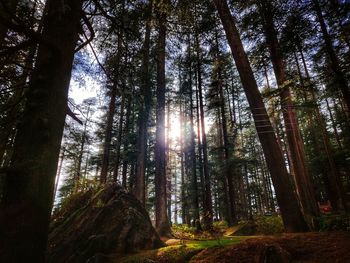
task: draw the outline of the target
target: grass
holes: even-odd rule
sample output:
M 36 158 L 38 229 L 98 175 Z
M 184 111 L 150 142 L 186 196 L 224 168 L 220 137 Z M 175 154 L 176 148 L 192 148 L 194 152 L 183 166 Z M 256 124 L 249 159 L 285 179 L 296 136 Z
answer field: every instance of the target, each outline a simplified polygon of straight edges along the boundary
M 139 252 L 139 253 L 127 256 L 117 262 L 126 263 L 135 263 L 158 262 L 168 262 L 177 263 L 188 262 L 195 255 L 201 251 L 205 249 L 210 248 L 220 247 L 237 244 L 249 238 L 249 237 L 240 236 L 236 237 L 224 238 L 215 240 L 187 241 L 181 244 L 176 244 L 154 250 L 144 251 Z

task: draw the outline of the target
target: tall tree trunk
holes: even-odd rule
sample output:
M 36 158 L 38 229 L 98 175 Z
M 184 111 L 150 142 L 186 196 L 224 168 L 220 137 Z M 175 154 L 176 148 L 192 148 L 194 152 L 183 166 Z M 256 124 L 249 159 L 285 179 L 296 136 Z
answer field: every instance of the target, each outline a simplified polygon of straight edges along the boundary
M 195 221 L 199 222 L 200 218 L 199 211 L 199 202 L 197 176 L 197 166 L 195 138 L 194 123 L 194 108 L 192 82 L 192 63 L 190 63 L 189 68 L 189 86 L 190 108 L 190 143 L 191 143 L 190 154 L 192 163 L 191 165 L 192 187 L 192 202 L 193 216 L 192 214 L 194 221 Z M 191 53 L 191 45 L 190 36 L 188 36 L 188 60 L 191 61 L 192 54 Z M 199 229 L 201 224 L 197 224 Z
M 129 144 L 129 140 L 128 138 L 124 138 L 123 147 L 124 151 L 124 158 L 122 166 L 122 186 L 125 188 L 127 188 L 127 180 L 128 162 L 128 157 L 126 156 L 125 155 L 127 152 L 127 151 Z M 129 97 L 128 100 L 127 105 L 126 120 L 124 132 L 125 135 L 128 135 L 130 131 L 130 123 L 131 105 L 131 100 Z
M 133 189 L 133 192 L 137 199 L 144 205 L 146 200 L 145 187 L 146 162 L 147 142 L 147 132 L 150 109 L 151 109 L 152 94 L 150 77 L 149 66 L 150 41 L 151 31 L 151 26 L 152 10 L 153 0 L 149 0 L 148 17 L 146 23 L 145 33 L 145 37 L 142 50 L 142 65 L 141 86 L 142 104 L 137 123 L 138 123 L 137 155 L 136 168 L 135 181 L 135 185 Z
M 310 176 L 306 164 L 304 147 L 299 128 L 298 121 L 292 100 L 292 96 L 288 86 L 282 52 L 279 45 L 273 20 L 272 7 L 270 0 L 260 1 L 260 13 L 264 20 L 263 25 L 267 44 L 270 51 L 271 58 L 278 86 L 281 89 L 280 96 L 282 107 L 288 145 L 290 153 L 291 164 L 297 191 L 301 205 L 307 219 L 311 216 L 316 216 L 319 212 L 316 201 Z M 307 221 L 311 224 L 311 220 Z
M 200 112 L 199 101 L 198 82 L 198 76 L 197 78 L 198 73 L 199 72 L 195 71 L 195 75 L 196 97 L 196 106 L 197 112 L 196 110 L 197 134 L 198 156 L 198 165 L 200 182 L 201 186 L 201 190 L 202 190 L 200 194 L 203 208 L 204 210 L 205 194 L 205 188 L 204 184 L 205 184 L 203 169 L 203 163 L 202 144 L 202 139 L 200 135 L 201 133 L 201 128 Z
M 207 141 L 206 137 L 204 109 L 203 96 L 202 73 L 201 56 L 200 52 L 199 37 L 197 33 L 196 38 L 197 62 L 196 68 L 197 72 L 198 83 L 198 95 L 200 115 L 200 123 L 201 131 L 199 135 L 197 135 L 201 137 L 202 147 L 203 165 L 204 185 L 204 189 L 203 214 L 204 212 L 203 219 L 203 224 L 205 229 L 212 229 L 213 217 L 212 203 L 211 186 L 210 177 L 209 173 L 208 164 Z
M 230 215 L 229 216 L 230 220 L 229 224 L 234 225 L 237 221 L 236 215 L 235 198 L 235 193 L 233 183 L 233 167 L 230 167 L 230 162 L 229 160 L 232 154 L 230 143 L 228 137 L 228 130 L 226 117 L 225 100 L 223 86 L 224 84 L 222 78 L 221 60 L 218 39 L 218 32 L 216 32 L 216 47 L 217 51 L 216 58 L 218 67 L 217 69 L 219 101 L 220 101 L 221 126 L 223 142 L 224 150 L 225 169 L 224 171 L 226 178 L 228 189 L 228 202 Z
M 29 50 L 27 58 L 26 58 L 23 72 L 15 86 L 17 86 L 8 104 L 10 108 L 3 122 L 6 123 L 6 129 L 0 130 L 0 167 L 4 162 L 3 157 L 7 150 L 8 145 L 10 138 L 14 136 L 16 132 L 15 128 L 18 115 L 23 105 L 22 100 L 23 100 L 26 89 L 24 88 L 32 72 L 34 59 L 36 55 L 38 46 L 37 44 L 30 46 Z M 37 32 L 41 32 L 43 25 L 43 19 L 40 20 L 38 27 Z M 17 5 L 18 1 L 16 0 L 12 0 L 13 5 Z M 43 14 L 46 14 L 47 10 L 47 4 L 44 9 Z M 3 31 L 2 26 L 0 21 L 0 32 Z M 0 48 L 1 44 L 2 38 L 0 33 Z M 8 160 L 12 157 L 6 156 Z M 6 31 L 3 33 L 6 34 Z M 0 15 L 1 17 L 1 10 Z M 1 1 L 0 4 L 1 7 Z M 32 11 L 35 12 L 35 10 Z
M 82 0 L 65 1 L 64 7 L 61 0 L 48 0 L 48 14 L 45 18 L 44 23 L 43 37 L 47 40 L 45 44 L 40 42 L 36 63 L 29 86 L 27 94 L 27 101 L 24 111 L 22 122 L 18 124 L 11 164 L 5 175 L 5 185 L 0 210 L 0 258 L 0 262 L 44 262 L 53 197 L 56 171 L 67 108 L 67 98 L 75 47 L 80 29 L 79 23 L 82 11 Z
M 58 187 L 60 181 L 62 168 L 65 156 L 65 153 L 66 149 L 64 148 L 62 148 L 61 151 L 62 152 L 60 158 L 57 171 L 55 180 L 55 184 L 53 196 L 53 199 L 54 201 L 57 193 Z
M 158 232 L 161 236 L 169 236 L 171 232 L 167 212 L 167 202 L 166 179 L 166 159 L 165 152 L 166 154 L 165 130 L 165 95 L 166 91 L 165 70 L 165 59 L 166 37 L 166 14 L 167 4 L 162 1 L 158 1 L 158 22 L 159 20 L 157 55 L 157 97 L 156 120 L 156 133 L 155 156 L 156 163 L 155 178 L 155 213 L 156 221 L 155 225 Z
M 107 116 L 107 123 L 105 131 L 105 135 L 103 149 L 102 162 L 100 178 L 100 183 L 106 183 L 108 178 L 107 179 L 109 169 L 111 144 L 112 139 L 112 135 L 113 125 L 116 107 L 116 102 L 118 90 L 119 80 L 119 74 L 122 55 L 122 40 L 123 34 L 119 31 L 117 43 L 116 66 L 115 64 L 116 72 L 113 80 L 113 84 L 110 91 L 110 99 L 108 111 Z
M 312 0 L 314 9 L 316 13 L 318 21 L 319 21 L 324 41 L 325 45 L 325 49 L 329 57 L 331 64 L 332 69 L 335 75 L 335 80 L 338 87 L 342 95 L 344 102 L 346 106 L 346 115 L 348 122 L 350 117 L 350 92 L 348 83 L 340 65 L 339 60 L 334 49 L 331 37 L 328 32 L 327 28 L 322 12 L 320 5 L 318 0 Z
M 267 113 L 247 56 L 245 52 L 236 26 L 226 1 L 224 0 L 214 0 L 217 9 L 220 17 L 237 67 L 247 99 L 253 114 L 254 121 L 267 164 L 272 178 L 279 206 L 281 211 L 282 217 L 286 231 L 293 232 L 303 231 L 307 230 L 307 225 L 303 217 L 291 184 L 289 180 L 289 176 L 285 165 L 281 150 L 279 146 Z
M 327 130 L 325 121 L 321 114 L 320 110 L 317 105 L 314 110 L 314 114 L 316 118 L 316 122 L 318 123 L 320 129 L 322 142 L 326 156 L 327 156 L 328 166 L 329 171 L 327 171 L 327 175 L 325 184 L 326 186 L 328 197 L 331 203 L 332 207 L 334 211 L 341 210 L 346 208 L 346 204 L 345 197 L 340 178 L 340 175 L 334 159 L 334 154 L 331 145 Z M 308 83 L 311 83 L 310 75 L 305 61 L 301 47 L 300 46 L 299 53 L 300 51 L 304 69 Z M 317 104 L 317 98 L 316 93 L 313 87 L 310 90 L 311 95 L 311 99 L 314 104 Z M 328 109 L 329 107 L 328 102 L 326 97 L 326 103 Z M 340 143 L 339 139 L 337 139 L 338 143 Z M 318 136 L 314 137 L 318 139 Z M 316 134 L 316 130 L 314 133 Z
M 187 208 L 186 207 L 185 186 L 185 178 L 184 180 L 185 174 L 184 151 L 184 121 L 183 102 L 182 95 L 181 93 L 180 106 L 180 115 L 179 119 L 180 125 L 180 164 L 181 188 L 180 192 L 181 208 L 181 214 L 182 224 L 184 224 L 186 219 L 186 212 Z M 179 76 L 180 85 L 180 89 L 181 91 L 182 79 L 181 81 L 181 76 Z
M 119 118 L 118 129 L 117 134 L 116 147 L 115 146 L 116 153 L 114 166 L 113 175 L 114 182 L 117 182 L 119 169 L 120 161 L 121 146 L 123 133 L 123 124 L 124 118 L 125 102 L 126 98 L 124 97 L 127 95 L 123 94 L 122 93 L 120 111 Z
M 74 177 L 75 186 L 75 190 L 77 190 L 78 185 L 79 181 L 81 178 L 81 173 L 82 167 L 81 169 L 82 164 L 85 146 L 86 140 L 87 127 L 90 110 L 90 105 L 88 105 L 87 113 L 86 114 L 86 118 L 84 124 L 83 132 L 81 138 L 80 150 L 79 151 L 77 167 L 76 173 Z

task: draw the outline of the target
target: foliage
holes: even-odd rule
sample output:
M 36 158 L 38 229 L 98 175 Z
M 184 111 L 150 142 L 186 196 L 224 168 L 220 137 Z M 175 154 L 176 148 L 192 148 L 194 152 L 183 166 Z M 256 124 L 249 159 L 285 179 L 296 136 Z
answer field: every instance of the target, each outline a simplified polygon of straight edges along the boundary
M 219 229 L 218 230 L 227 228 L 228 227 L 228 223 L 226 221 L 222 220 L 223 221 L 217 221 L 213 223 L 214 230 L 215 229 Z
M 257 215 L 252 219 L 254 220 L 245 221 L 243 220 L 239 222 L 239 229 L 233 234 L 235 235 L 244 236 L 261 234 L 265 235 L 276 234 L 284 232 L 284 228 L 281 216 L 277 215 L 266 216 L 262 215 Z
M 173 224 L 172 227 L 172 232 L 174 236 L 175 237 L 181 239 L 195 239 L 196 235 L 196 231 L 195 227 L 191 227 L 186 224 Z
M 332 214 L 322 215 L 318 218 L 319 226 L 319 230 L 322 231 L 341 231 L 339 230 L 346 231 L 350 231 L 350 214 L 346 213 L 348 214 Z
M 173 245 L 158 249 L 139 253 L 135 255 L 127 256 L 119 262 L 123 263 L 127 263 L 154 262 L 188 262 L 193 256 L 197 254 L 204 249 L 213 248 L 220 246 L 224 246 L 233 245 L 238 243 L 247 239 L 246 237 L 236 237 L 222 240 L 221 239 L 219 244 L 217 240 L 191 241 L 185 244 L 178 245 Z
M 257 233 L 262 234 L 273 234 L 282 233 L 284 230 L 284 228 L 281 216 L 277 215 L 272 215 L 270 216 L 256 216 L 254 219 L 255 223 L 257 227 Z
M 182 240 L 214 240 L 214 239 L 218 240 L 221 238 L 227 227 L 227 222 L 223 221 L 213 222 L 213 230 L 209 232 L 210 231 L 196 231 L 196 227 L 191 227 L 186 224 L 174 224 L 172 227 L 172 232 L 174 236 L 175 237 Z

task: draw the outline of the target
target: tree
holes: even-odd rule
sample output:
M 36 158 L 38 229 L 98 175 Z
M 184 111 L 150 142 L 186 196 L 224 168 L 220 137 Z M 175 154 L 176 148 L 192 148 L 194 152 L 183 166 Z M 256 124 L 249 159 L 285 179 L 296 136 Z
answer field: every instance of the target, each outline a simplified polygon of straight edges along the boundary
M 152 94 L 150 78 L 149 66 L 151 26 L 153 4 L 153 0 L 149 0 L 149 2 L 146 14 L 147 14 L 144 41 L 142 49 L 142 58 L 141 81 L 142 105 L 139 113 L 138 122 L 138 127 L 137 152 L 136 177 L 134 190 L 134 194 L 141 203 L 145 204 L 145 181 L 146 165 L 147 137 L 147 132 L 149 117 L 151 106 L 151 98 Z
M 81 18 L 83 1 L 79 0 L 66 1 L 64 7 L 61 0 L 48 0 L 48 13 L 44 20 L 44 27 L 40 42 L 35 66 L 28 89 L 22 122 L 18 125 L 11 163 L 5 174 L 4 191 L 0 209 L 0 224 L 2 236 L 0 242 L 2 261 L 7 262 L 44 262 L 46 245 L 53 198 L 56 171 L 65 118 L 67 110 L 67 96 L 75 48 L 80 30 L 79 22 Z
M 165 59 L 166 37 L 166 22 L 169 2 L 160 0 L 157 3 L 158 31 L 157 72 L 157 90 L 156 127 L 156 134 L 155 157 L 156 162 L 155 181 L 155 206 L 156 228 L 159 234 L 162 236 L 170 235 L 171 232 L 167 212 L 166 176 L 166 161 L 165 130 L 165 91 L 166 86 L 165 73 Z
M 271 0 L 265 0 L 258 3 L 261 16 L 263 20 L 263 26 L 267 45 L 270 51 L 271 59 L 280 92 L 280 98 L 281 102 L 289 150 L 290 150 L 291 168 L 293 173 L 297 191 L 301 204 L 303 210 L 306 215 L 315 216 L 318 214 L 318 208 L 316 202 L 311 179 L 306 165 L 304 145 L 301 136 L 294 105 L 292 99 L 292 95 L 288 83 L 285 70 L 285 63 L 278 39 L 273 19 L 273 10 Z
M 259 91 L 249 62 L 245 52 L 236 26 L 226 1 L 222 0 L 214 0 L 214 2 L 222 22 L 231 51 L 234 59 L 251 109 L 258 134 L 270 172 L 275 189 L 277 199 L 281 212 L 286 231 L 293 232 L 305 231 L 307 227 L 288 177 L 289 176 L 285 166 L 281 150 L 278 144 Z
M 313 0 L 312 3 L 318 19 L 321 29 L 325 45 L 325 49 L 330 60 L 331 64 L 335 77 L 335 82 L 341 92 L 342 96 L 346 106 L 346 112 L 347 118 L 349 121 L 350 103 L 350 89 L 348 83 L 340 65 L 339 60 L 334 49 L 331 38 L 328 32 L 327 27 L 325 23 L 321 8 L 318 0 Z

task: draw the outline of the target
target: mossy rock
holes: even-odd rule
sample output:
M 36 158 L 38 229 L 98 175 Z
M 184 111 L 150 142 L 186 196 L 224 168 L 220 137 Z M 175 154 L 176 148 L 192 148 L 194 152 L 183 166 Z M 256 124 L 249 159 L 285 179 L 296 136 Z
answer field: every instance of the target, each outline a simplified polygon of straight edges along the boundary
M 63 262 L 66 263 L 95 262 L 94 258 L 100 257 L 100 255 L 120 255 L 144 249 L 152 249 L 162 247 L 163 243 L 154 229 L 152 225 L 147 212 L 138 200 L 132 195 L 119 186 L 113 185 L 99 190 L 91 191 L 81 194 L 82 196 L 78 198 L 73 198 L 69 205 L 56 212 L 53 217 L 52 227 L 49 235 L 48 262 L 57 263 Z

